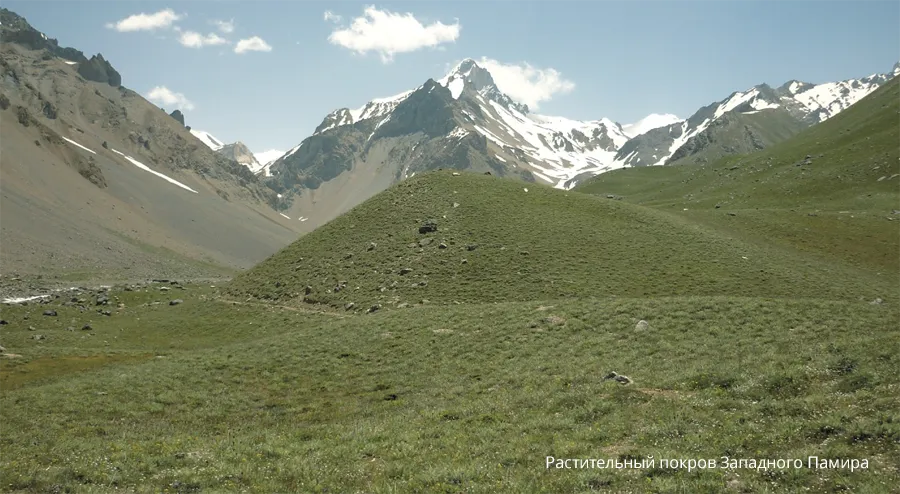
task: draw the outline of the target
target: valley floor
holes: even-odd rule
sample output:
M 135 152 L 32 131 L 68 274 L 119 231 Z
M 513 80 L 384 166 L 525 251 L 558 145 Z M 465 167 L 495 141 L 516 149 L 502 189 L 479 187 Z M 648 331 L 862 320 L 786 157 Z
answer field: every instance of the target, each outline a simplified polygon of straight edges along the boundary
M 7 354 L 0 362 L 1 480 L 5 492 L 590 492 L 798 492 L 892 492 L 900 482 L 900 357 L 900 316 L 892 302 L 713 297 L 573 299 L 490 304 L 428 305 L 361 315 L 300 305 L 267 305 L 226 298 L 208 284 L 158 284 L 84 292 L 40 304 L 2 306 L 2 343 Z M 638 462 L 655 458 L 653 468 L 546 468 L 549 455 L 556 459 L 599 459 Z M 720 468 L 724 456 L 732 460 L 801 459 L 803 468 Z M 716 459 L 720 467 L 690 470 L 662 467 L 661 459 Z M 829 460 L 867 460 L 867 468 L 816 468 L 807 464 L 810 455 Z M 629 376 L 631 385 L 605 378 L 611 371 Z

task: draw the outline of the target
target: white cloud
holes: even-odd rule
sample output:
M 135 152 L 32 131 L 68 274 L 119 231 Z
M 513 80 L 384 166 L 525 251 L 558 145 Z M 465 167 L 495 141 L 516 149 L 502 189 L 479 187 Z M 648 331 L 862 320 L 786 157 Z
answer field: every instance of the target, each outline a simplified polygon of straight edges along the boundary
M 415 51 L 427 47 L 436 47 L 442 43 L 453 42 L 459 37 L 461 27 L 458 21 L 449 25 L 437 21 L 425 26 L 410 13 L 402 14 L 379 10 L 373 6 L 365 8 L 363 17 L 355 18 L 349 27 L 334 30 L 328 37 L 330 43 L 349 49 L 360 54 L 365 54 L 371 51 L 379 53 L 383 62 L 390 62 L 395 54 Z
M 505 64 L 495 60 L 483 57 L 476 63 L 490 72 L 498 88 L 516 101 L 526 104 L 533 109 L 537 109 L 541 102 L 550 100 L 556 94 L 567 93 L 575 89 L 575 84 L 571 81 L 564 79 L 561 73 L 551 68 L 542 69 L 536 68 L 525 62 L 514 64 Z
M 272 47 L 257 35 L 252 37 L 238 41 L 234 49 L 234 53 L 241 54 L 250 51 L 258 51 L 267 52 L 272 51 Z
M 212 23 L 217 26 L 217 27 L 222 33 L 227 34 L 233 33 L 235 27 L 233 18 L 229 21 L 219 20 L 213 20 Z
M 188 100 L 184 94 L 174 92 L 164 86 L 156 86 L 148 92 L 145 96 L 147 99 L 162 106 L 174 107 L 181 110 L 193 110 L 194 106 L 192 102 Z
M 180 20 L 182 16 L 178 15 L 171 9 L 165 9 L 158 12 L 150 14 L 143 13 L 132 15 L 115 23 L 108 23 L 106 27 L 122 32 L 126 32 L 146 30 L 152 30 L 169 27 L 176 21 Z
M 338 23 L 342 20 L 342 16 L 333 13 L 333 12 L 329 11 L 325 11 L 323 17 L 325 21 Z
M 200 48 L 204 46 L 212 46 L 226 44 L 228 41 L 214 33 L 211 33 L 205 36 L 199 33 L 192 31 L 184 31 L 179 38 L 179 42 L 184 46 L 194 48 Z

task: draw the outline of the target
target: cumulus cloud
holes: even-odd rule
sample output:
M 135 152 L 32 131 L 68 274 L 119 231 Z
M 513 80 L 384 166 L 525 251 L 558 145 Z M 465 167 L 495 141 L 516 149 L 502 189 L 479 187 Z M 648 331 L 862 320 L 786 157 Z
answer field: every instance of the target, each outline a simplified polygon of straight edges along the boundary
M 162 106 L 174 107 L 180 110 L 194 110 L 194 105 L 184 94 L 174 92 L 164 86 L 156 86 L 148 92 L 145 96 L 147 99 Z
M 355 18 L 349 27 L 335 29 L 328 37 L 330 43 L 346 48 L 360 54 L 371 52 L 379 53 L 383 62 L 390 62 L 395 54 L 415 51 L 427 47 L 436 47 L 441 44 L 455 41 L 459 36 L 461 27 L 458 21 L 448 25 L 438 21 L 425 26 L 410 13 L 401 14 L 378 9 L 373 6 L 365 8 L 363 17 Z
M 199 33 L 192 31 L 185 31 L 180 34 L 179 41 L 183 46 L 194 48 L 201 48 L 205 46 L 212 46 L 226 44 L 228 41 L 214 33 L 211 33 L 205 36 Z
M 329 11 L 325 11 L 323 17 L 325 21 L 338 23 L 342 20 L 342 16 L 333 13 L 333 12 Z
M 477 61 L 478 65 L 489 71 L 498 88 L 515 100 L 525 104 L 536 110 L 541 102 L 550 100 L 554 95 L 571 92 L 576 86 L 573 82 L 565 79 L 560 72 L 552 68 L 536 68 L 526 62 L 514 64 L 508 64 L 484 57 Z
M 257 36 L 254 36 L 249 38 L 239 40 L 234 48 L 234 52 L 238 54 L 242 54 L 246 52 L 253 51 L 269 52 L 272 51 L 272 47 L 261 38 Z
M 143 13 L 132 15 L 114 23 L 108 23 L 105 27 L 121 32 L 127 32 L 147 30 L 153 30 L 170 27 L 175 22 L 183 18 L 171 9 L 165 9 L 151 14 Z
M 228 34 L 233 33 L 235 28 L 234 21 L 233 19 L 227 21 L 221 20 L 213 20 L 212 23 L 217 26 L 221 33 Z

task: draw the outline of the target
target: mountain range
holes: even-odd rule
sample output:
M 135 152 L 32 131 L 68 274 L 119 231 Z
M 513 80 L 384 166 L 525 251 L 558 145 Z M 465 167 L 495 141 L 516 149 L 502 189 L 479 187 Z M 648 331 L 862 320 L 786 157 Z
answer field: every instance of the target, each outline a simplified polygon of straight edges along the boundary
M 900 62 L 890 72 L 844 81 L 815 84 L 792 80 L 775 89 L 762 83 L 699 109 L 686 120 L 670 114 L 653 114 L 633 124 L 621 124 L 606 118 L 584 121 L 537 114 L 499 90 L 490 73 L 471 59 L 465 59 L 439 80 L 430 79 L 417 88 L 389 97 L 374 99 L 358 109 L 340 108 L 327 115 L 313 133 L 268 166 L 272 174 L 264 183 L 280 193 L 296 192 L 300 209 L 328 209 L 334 216 L 396 182 L 426 170 L 438 168 L 467 169 L 520 178 L 569 189 L 585 179 L 607 171 L 626 167 L 655 166 L 686 162 L 704 162 L 721 156 L 755 151 L 784 140 L 803 129 L 834 116 L 900 73 Z

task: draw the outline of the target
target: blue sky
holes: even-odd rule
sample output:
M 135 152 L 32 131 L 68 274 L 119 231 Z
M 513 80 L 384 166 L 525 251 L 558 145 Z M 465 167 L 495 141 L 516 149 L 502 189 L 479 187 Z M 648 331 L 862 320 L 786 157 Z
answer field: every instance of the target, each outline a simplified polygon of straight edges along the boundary
M 673 113 L 684 119 L 702 106 L 762 82 L 777 86 L 792 78 L 817 83 L 887 72 L 900 58 L 900 2 L 856 0 L 848 2 L 822 0 L 753 2 L 749 1 L 466 1 L 370 2 L 257 1 L 117 2 L 6 0 L 3 6 L 26 17 L 34 27 L 89 56 L 100 51 L 122 75 L 124 85 L 146 96 L 157 86 L 168 89 L 154 93 L 168 111 L 182 105 L 189 126 L 207 131 L 227 142 L 242 140 L 255 152 L 273 148 L 287 150 L 306 138 L 330 111 L 342 107 L 359 107 L 372 98 L 392 95 L 417 87 L 430 77 L 438 79 L 461 58 L 486 59 L 502 90 L 536 108 L 538 113 L 588 120 L 606 117 L 626 125 L 651 113 Z

